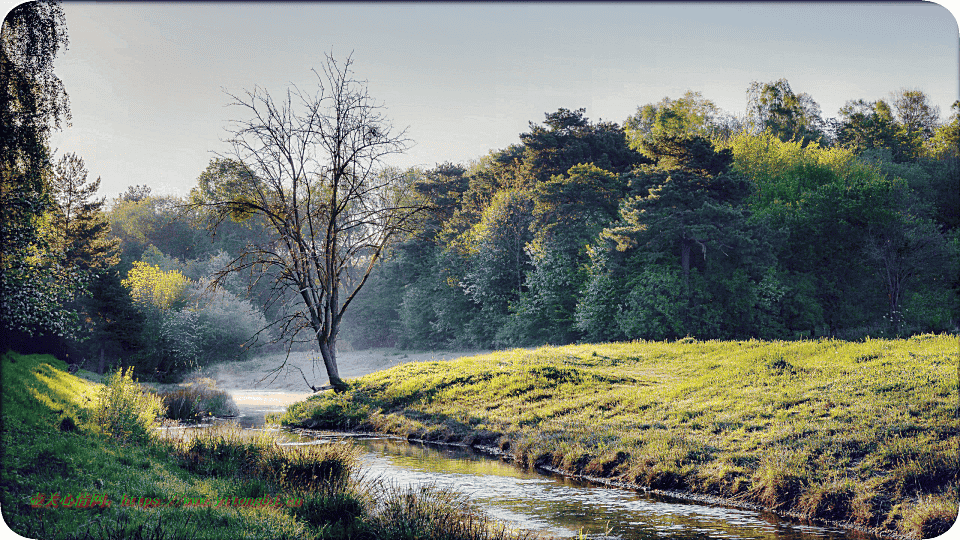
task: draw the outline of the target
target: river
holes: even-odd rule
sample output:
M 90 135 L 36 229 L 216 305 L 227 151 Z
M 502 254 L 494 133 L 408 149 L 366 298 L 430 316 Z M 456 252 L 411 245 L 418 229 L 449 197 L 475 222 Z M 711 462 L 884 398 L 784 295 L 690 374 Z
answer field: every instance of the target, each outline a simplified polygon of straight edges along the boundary
M 596 485 L 543 471 L 523 470 L 499 458 L 461 447 L 418 444 L 388 437 L 347 435 L 305 431 L 299 433 L 283 432 L 284 444 L 314 444 L 348 437 L 363 448 L 364 477 L 380 478 L 399 486 L 431 485 L 460 491 L 477 503 L 491 516 L 519 528 L 538 531 L 548 536 L 570 538 L 612 539 L 633 540 L 766 539 L 799 540 L 861 540 L 875 537 L 857 532 L 811 525 L 765 512 L 698 503 L 626 489 Z M 289 404 L 306 398 L 311 394 L 294 385 L 300 374 L 275 388 L 249 384 L 253 377 L 261 376 L 269 361 L 251 365 L 261 367 L 244 372 L 231 365 L 232 373 L 242 373 L 243 377 L 217 376 L 217 384 L 231 393 L 240 410 L 239 422 L 247 429 L 263 429 L 264 414 L 283 410 Z M 399 358 L 387 352 L 378 351 L 374 363 L 365 358 L 361 368 L 349 368 L 352 376 L 354 371 L 374 371 L 399 362 L 449 358 L 431 356 Z
M 412 443 L 405 440 L 375 436 L 347 436 L 363 449 L 363 469 L 365 478 L 381 478 L 398 486 L 434 486 L 456 490 L 466 495 L 493 517 L 514 527 L 541 532 L 546 536 L 569 538 L 613 539 L 634 540 L 767 539 L 796 540 L 846 540 L 872 538 L 859 533 L 805 524 L 798 521 L 781 518 L 772 513 L 696 503 L 632 490 L 597 485 L 542 471 L 523 470 L 496 457 L 461 447 Z M 345 435 L 317 432 L 302 432 L 296 440 L 290 438 L 286 444 L 312 444 L 344 439 Z

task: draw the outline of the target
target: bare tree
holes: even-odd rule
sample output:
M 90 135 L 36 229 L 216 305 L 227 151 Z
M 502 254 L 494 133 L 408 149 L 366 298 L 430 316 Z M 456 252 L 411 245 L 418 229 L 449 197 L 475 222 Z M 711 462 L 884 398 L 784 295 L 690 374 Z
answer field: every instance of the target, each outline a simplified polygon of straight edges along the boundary
M 239 96 L 230 94 L 232 105 L 240 108 L 248 118 L 233 122 L 228 141 L 233 150 L 211 162 L 192 194 L 192 205 L 203 210 L 213 230 L 226 219 L 242 220 L 256 215 L 266 226 L 267 233 L 262 240 L 247 245 L 241 254 L 215 275 L 214 287 L 234 272 L 249 272 L 251 288 L 262 279 L 270 279 L 270 302 L 296 302 L 273 324 L 280 328 L 278 340 L 285 340 L 290 347 L 306 333 L 318 345 L 331 384 L 337 392 L 345 388 L 337 368 L 336 345 L 342 317 L 390 243 L 407 230 L 422 209 L 411 188 L 411 176 L 384 166 L 383 157 L 404 151 L 409 144 L 405 131 L 395 132 L 380 106 L 368 95 L 366 83 L 353 78 L 351 57 L 341 64 L 328 54 L 321 74 L 317 70 L 318 90 L 308 93 L 291 86 L 279 103 L 264 89 L 258 87 Z M 303 377 L 314 392 L 317 388 Z

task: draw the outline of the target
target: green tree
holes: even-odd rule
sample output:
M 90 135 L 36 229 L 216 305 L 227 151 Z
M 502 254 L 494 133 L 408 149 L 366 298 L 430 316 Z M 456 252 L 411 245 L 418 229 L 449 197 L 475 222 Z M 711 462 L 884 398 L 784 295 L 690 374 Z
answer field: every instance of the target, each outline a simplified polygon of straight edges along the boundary
M 519 134 L 523 147 L 523 172 L 530 182 L 522 187 L 531 187 L 536 182 L 545 182 L 555 175 L 564 174 L 574 165 L 590 163 L 609 172 L 622 173 L 629 171 L 632 167 L 642 161 L 642 157 L 628 146 L 623 130 L 618 124 L 601 121 L 593 124 L 584 116 L 585 109 L 571 110 L 560 108 L 555 113 L 546 113 L 544 126 L 530 122 L 530 132 Z
M 931 138 L 927 142 L 927 153 L 931 156 L 937 159 L 960 158 L 960 100 L 956 100 L 951 106 L 953 113 L 949 121 L 938 127 Z
M 734 312 L 749 313 L 757 299 L 734 311 L 733 303 L 744 296 L 742 289 L 753 289 L 772 263 L 772 254 L 759 231 L 748 223 L 749 213 L 745 204 L 751 189 L 746 179 L 730 170 L 731 154 L 729 150 L 714 151 L 710 142 L 700 137 L 685 138 L 665 137 L 648 142 L 646 152 L 657 159 L 656 166 L 638 172 L 633 184 L 639 193 L 621 204 L 621 221 L 604 231 L 604 235 L 617 243 L 617 250 L 629 253 L 626 266 L 632 269 L 623 276 L 629 290 L 619 325 L 624 332 L 647 331 L 657 325 L 703 336 L 726 337 L 749 334 L 753 328 L 750 323 L 737 327 L 732 316 L 726 322 L 715 306 Z M 680 290 L 661 291 L 652 286 L 657 283 L 678 285 Z
M 939 124 L 940 108 L 931 104 L 927 95 L 919 90 L 903 89 L 893 94 L 893 105 L 898 121 L 898 134 L 906 149 L 905 153 L 907 158 L 914 159 L 923 155 L 924 151 L 924 146 L 933 136 Z
M 748 90 L 748 116 L 756 131 L 768 130 L 783 141 L 795 140 L 805 143 L 824 141 L 824 124 L 819 105 L 806 93 L 794 93 L 786 79 L 780 79 L 769 83 L 752 82 Z
M 793 330 L 801 331 L 804 324 L 811 331 L 856 337 L 857 333 L 878 325 L 894 311 L 898 311 L 906 289 L 924 281 L 907 275 L 895 279 L 894 267 L 905 269 L 922 261 L 920 238 L 930 245 L 942 245 L 942 240 L 923 235 L 915 237 L 921 231 L 931 232 L 916 205 L 913 190 L 918 188 L 891 173 L 904 174 L 906 164 L 880 165 L 859 159 L 852 150 L 840 147 L 822 148 L 813 144 L 803 147 L 798 142 L 783 142 L 769 134 L 753 135 L 744 134 L 731 140 L 735 168 L 752 181 L 755 194 L 750 203 L 756 213 L 787 234 L 777 253 L 780 269 L 780 282 L 788 287 L 787 298 L 802 299 L 786 308 Z M 889 265 L 893 281 L 873 277 L 886 274 Z M 926 176 L 919 168 L 915 174 Z
M 533 239 L 530 228 L 534 203 L 533 195 L 527 191 L 503 190 L 496 193 L 484 211 L 480 221 L 460 239 L 460 246 L 465 252 L 469 267 L 461 283 L 466 293 L 480 308 L 484 330 L 482 338 L 487 344 L 493 344 L 495 331 L 504 324 L 510 305 L 519 298 L 524 289 L 525 277 L 530 267 L 530 259 L 525 246 Z
M 110 237 L 110 224 L 102 209 L 106 198 L 94 199 L 100 184 L 100 179 L 87 183 L 88 172 L 82 159 L 75 154 L 65 154 L 57 163 L 51 178 L 51 189 L 56 205 L 52 212 L 53 243 L 63 252 L 68 264 L 87 271 L 98 272 L 106 269 L 118 263 L 119 239 Z
M 107 214 L 112 235 L 120 240 L 122 268 L 127 271 L 135 260 L 140 260 L 147 248 L 152 245 L 166 255 L 182 261 L 196 259 L 216 253 L 216 249 L 203 228 L 199 226 L 199 217 L 196 212 L 185 207 L 187 202 L 177 197 L 149 195 L 149 187 L 131 197 L 132 186 L 127 192 L 116 199 Z M 256 236 L 256 231 L 249 229 L 249 224 L 246 232 L 242 226 L 227 227 L 218 232 L 224 240 L 237 236 Z
M 93 328 L 89 338 L 82 346 L 86 358 L 95 358 L 102 354 L 105 359 L 122 359 L 121 363 L 129 365 L 138 352 L 142 350 L 144 343 L 143 330 L 146 325 L 145 317 L 133 302 L 130 296 L 129 289 L 123 286 L 119 268 L 113 267 L 101 273 L 89 284 L 87 297 L 83 300 L 83 310 L 93 322 Z
M 532 264 L 525 277 L 525 290 L 514 307 L 508 334 L 514 336 L 509 340 L 517 344 L 570 343 L 578 337 L 575 314 L 580 292 L 587 279 L 589 263 L 588 248 L 597 241 L 599 233 L 618 217 L 619 202 L 623 198 L 626 186 L 621 176 L 589 164 L 580 164 L 572 167 L 563 175 L 555 175 L 550 181 L 539 184 L 535 191 L 535 201 L 531 226 L 532 240 L 526 248 Z
M 869 102 L 861 100 L 847 102 L 839 111 L 841 116 L 837 131 L 836 140 L 837 144 L 851 150 L 859 155 L 869 150 L 884 150 L 889 151 L 891 156 L 898 161 L 902 161 L 904 149 L 898 135 L 898 127 L 891 108 L 884 100 Z
M 63 267 L 60 255 L 49 247 L 44 236 L 45 215 L 53 206 L 46 182 L 50 172 L 48 140 L 50 132 L 69 119 L 69 103 L 62 84 L 53 72 L 54 58 L 68 42 L 63 11 L 58 2 L 28 2 L 15 7 L 4 19 L 0 47 L 0 183 L 0 244 L 3 248 L 0 258 L 0 325 L 4 333 L 66 335 L 76 331 L 78 318 L 74 310 L 63 307 L 76 293 L 81 281 L 76 273 Z
M 626 338 L 617 321 L 617 315 L 626 291 L 626 279 L 627 271 L 623 254 L 614 249 L 610 240 L 605 240 L 602 244 L 589 247 L 588 252 L 590 262 L 588 273 L 575 310 L 575 325 L 584 340 L 591 342 L 603 342 Z
M 919 285 L 936 284 L 945 303 L 950 301 L 948 290 L 948 279 L 957 273 L 957 254 L 932 221 L 901 214 L 898 218 L 890 219 L 870 227 L 865 245 L 865 255 L 875 263 L 876 273 L 884 285 L 888 304 L 888 316 L 894 335 L 900 335 L 904 321 L 903 304 L 907 295 Z
M 724 130 L 720 123 L 720 111 L 713 102 L 704 98 L 700 92 L 689 91 L 676 100 L 666 97 L 656 104 L 648 104 L 638 108 L 637 112 L 624 122 L 624 130 L 630 146 L 636 150 L 640 150 L 642 142 L 667 136 L 678 137 L 688 137 L 699 136 L 708 138 Z
M 177 270 L 163 271 L 158 267 L 137 261 L 122 284 L 130 290 L 131 297 L 136 303 L 162 311 L 181 308 L 187 300 L 187 292 L 190 281 Z

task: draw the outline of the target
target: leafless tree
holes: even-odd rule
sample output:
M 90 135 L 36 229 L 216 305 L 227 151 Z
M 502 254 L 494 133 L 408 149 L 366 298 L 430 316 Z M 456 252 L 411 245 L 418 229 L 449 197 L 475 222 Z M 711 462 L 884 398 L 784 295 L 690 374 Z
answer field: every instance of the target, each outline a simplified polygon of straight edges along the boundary
M 366 82 L 354 79 L 351 58 L 340 64 L 329 54 L 321 72 L 317 72 L 318 88 L 307 93 L 291 85 L 282 101 L 276 102 L 266 90 L 258 87 L 239 96 L 231 94 L 232 104 L 244 112 L 246 119 L 233 121 L 228 141 L 233 149 L 211 162 L 191 196 L 191 204 L 201 210 L 213 230 L 226 219 L 241 220 L 255 216 L 265 224 L 267 234 L 258 242 L 248 244 L 241 254 L 215 275 L 214 286 L 236 271 L 250 274 L 250 287 L 264 279 L 270 279 L 270 302 L 296 302 L 274 323 L 279 329 L 279 339 L 291 345 L 306 335 L 318 345 L 330 383 L 337 392 L 345 388 L 337 367 L 336 344 L 343 315 L 392 241 L 408 230 L 422 209 L 411 188 L 411 175 L 385 166 L 383 157 L 405 151 L 410 142 L 403 130 L 396 132 L 379 105 L 368 94 Z M 315 392 L 317 388 L 303 377 Z

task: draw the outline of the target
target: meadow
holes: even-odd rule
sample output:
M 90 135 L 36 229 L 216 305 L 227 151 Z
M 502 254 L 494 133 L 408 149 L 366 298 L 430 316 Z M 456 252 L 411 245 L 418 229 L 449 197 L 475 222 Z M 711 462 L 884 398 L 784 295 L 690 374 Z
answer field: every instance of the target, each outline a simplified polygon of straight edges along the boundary
M 524 467 L 539 467 L 651 489 L 714 497 L 729 503 L 761 506 L 779 513 L 887 534 L 916 538 L 936 536 L 950 527 L 958 515 L 958 473 L 960 346 L 954 335 L 923 335 L 901 340 L 729 341 L 640 342 L 519 349 L 440 362 L 407 364 L 352 380 L 348 392 L 318 395 L 292 406 L 278 419 L 287 426 L 389 433 L 413 439 L 496 448 Z

